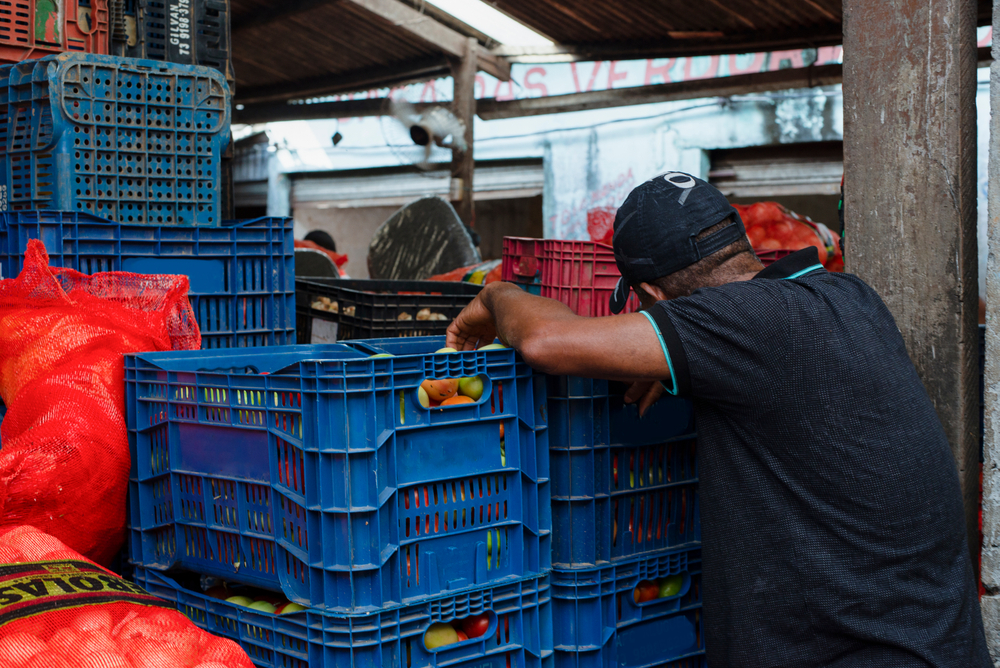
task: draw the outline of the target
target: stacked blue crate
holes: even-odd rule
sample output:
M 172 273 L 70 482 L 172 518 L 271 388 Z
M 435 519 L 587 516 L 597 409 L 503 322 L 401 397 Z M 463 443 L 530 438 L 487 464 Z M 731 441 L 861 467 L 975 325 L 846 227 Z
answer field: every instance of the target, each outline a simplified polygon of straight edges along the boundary
M 133 465 L 130 477 L 130 545 L 138 583 L 173 601 L 202 627 L 240 642 L 259 666 L 522 666 L 551 666 L 550 511 L 544 377 L 534 374 L 510 349 L 440 354 L 444 337 L 415 337 L 264 349 L 139 354 L 126 357 L 126 406 Z M 166 575 L 181 570 L 278 592 L 310 609 L 295 615 L 268 615 L 204 596 L 194 575 L 185 582 Z M 418 390 L 423 380 L 470 377 L 483 379 L 483 394 L 476 402 L 431 408 L 421 405 Z M 448 622 L 487 613 L 491 624 L 484 635 L 428 651 L 422 637 L 432 622 Z
M 218 166 L 230 139 L 230 92 L 222 74 L 211 68 L 83 53 L 67 53 L 0 67 L 0 153 L 4 168 L 0 172 L 0 211 L 60 210 L 94 214 L 124 224 L 220 226 L 222 199 Z
M 700 583 L 701 563 L 696 444 L 691 403 L 666 395 L 640 419 L 636 405 L 624 405 L 622 389 L 607 381 L 551 376 L 546 380 L 552 500 L 552 593 L 556 668 L 642 668 L 665 665 L 675 668 L 701 668 L 704 664 Z
M 295 342 L 295 288 L 292 220 L 283 218 L 265 218 L 226 222 L 220 227 L 121 224 L 90 215 L 70 212 L 32 211 L 0 214 L 0 278 L 14 277 L 20 272 L 29 240 L 38 239 L 44 243 L 52 265 L 71 268 L 89 274 L 107 271 L 187 275 L 190 280 L 189 298 L 202 334 L 202 348 L 224 348 L 290 344 Z
M 0 67 L 0 278 L 19 273 L 28 239 L 42 239 L 55 266 L 66 266 L 88 273 L 111 270 L 188 275 L 191 283 L 190 295 L 206 349 L 294 343 L 294 255 L 291 222 L 282 218 L 223 223 L 219 164 L 230 141 L 231 98 L 224 74 L 207 67 L 75 52 Z

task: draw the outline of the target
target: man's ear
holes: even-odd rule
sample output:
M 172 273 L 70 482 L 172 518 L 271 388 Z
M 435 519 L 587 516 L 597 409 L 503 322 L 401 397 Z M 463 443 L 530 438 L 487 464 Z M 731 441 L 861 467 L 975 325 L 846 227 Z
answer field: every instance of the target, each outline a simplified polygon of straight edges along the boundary
M 660 301 L 667 300 L 668 298 L 667 294 L 660 288 L 654 284 L 642 282 L 638 286 L 649 295 L 654 298 L 655 301 Z

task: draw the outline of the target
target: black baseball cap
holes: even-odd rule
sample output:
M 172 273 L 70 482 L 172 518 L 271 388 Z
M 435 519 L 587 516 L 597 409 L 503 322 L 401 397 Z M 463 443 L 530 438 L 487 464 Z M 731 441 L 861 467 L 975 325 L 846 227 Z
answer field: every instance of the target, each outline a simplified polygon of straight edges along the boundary
M 618 314 L 625 308 L 632 285 L 657 279 L 683 269 L 745 237 L 745 230 L 739 214 L 718 189 L 703 180 L 686 173 L 672 172 L 653 178 L 633 189 L 616 214 L 612 242 L 617 265 L 622 276 L 610 298 L 610 310 Z M 695 240 L 699 234 L 731 216 L 733 223 L 700 240 Z

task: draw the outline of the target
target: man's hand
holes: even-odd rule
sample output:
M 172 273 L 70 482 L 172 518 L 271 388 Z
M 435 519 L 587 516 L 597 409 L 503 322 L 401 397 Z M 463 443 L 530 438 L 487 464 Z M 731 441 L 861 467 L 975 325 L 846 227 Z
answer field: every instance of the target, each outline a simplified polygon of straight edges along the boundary
M 667 392 L 659 381 L 635 381 L 626 392 L 623 401 L 627 404 L 638 402 L 639 411 L 640 417 L 644 415 L 649 408 Z
M 452 321 L 447 330 L 447 346 L 460 351 L 467 350 L 473 350 L 482 345 L 487 345 L 493 342 L 497 335 L 496 326 L 493 315 L 484 303 L 482 292 Z

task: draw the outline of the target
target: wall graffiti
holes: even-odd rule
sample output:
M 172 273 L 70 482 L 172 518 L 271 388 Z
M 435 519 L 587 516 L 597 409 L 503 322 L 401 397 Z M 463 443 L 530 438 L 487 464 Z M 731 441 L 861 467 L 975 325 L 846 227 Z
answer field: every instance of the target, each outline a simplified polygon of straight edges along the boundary
M 572 205 L 550 216 L 548 220 L 556 238 L 579 239 L 591 239 L 591 227 L 595 234 L 606 233 L 614 219 L 615 212 L 625 198 L 635 185 L 635 177 L 631 168 L 612 180 L 589 192 Z

